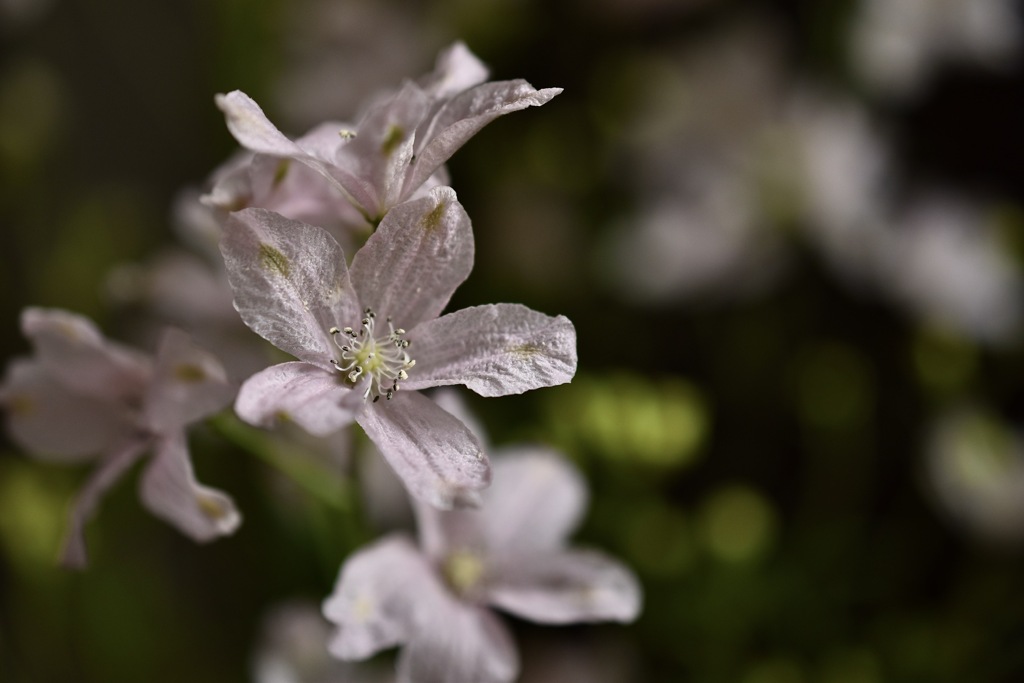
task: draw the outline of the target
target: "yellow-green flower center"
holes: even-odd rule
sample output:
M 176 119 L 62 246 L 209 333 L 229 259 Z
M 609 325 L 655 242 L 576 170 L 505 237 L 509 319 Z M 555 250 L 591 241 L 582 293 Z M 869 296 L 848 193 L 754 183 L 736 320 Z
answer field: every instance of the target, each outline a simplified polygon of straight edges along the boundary
M 473 591 L 483 577 L 485 566 L 481 558 L 474 553 L 464 549 L 454 551 L 446 557 L 442 567 L 442 571 L 447 582 L 456 593 L 464 595 Z
M 393 326 L 391 319 L 387 318 L 388 331 L 386 335 L 375 336 L 376 316 L 369 307 L 364 313 L 358 333 L 350 327 L 330 329 L 330 334 L 341 351 L 341 360 L 330 360 L 337 370 L 346 374 L 347 380 L 354 385 L 365 379 L 366 385 L 363 397 L 377 402 L 383 394 L 389 401 L 400 388 L 399 382 L 408 378 L 408 371 L 416 364 L 406 350 L 411 342 L 404 338 L 405 330 Z

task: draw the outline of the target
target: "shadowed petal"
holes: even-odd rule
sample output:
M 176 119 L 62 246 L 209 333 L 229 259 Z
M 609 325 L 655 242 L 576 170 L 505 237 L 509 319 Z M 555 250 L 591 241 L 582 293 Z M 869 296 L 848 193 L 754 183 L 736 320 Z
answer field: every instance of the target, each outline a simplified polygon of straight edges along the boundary
M 0 394 L 0 404 L 4 409 L 9 433 L 14 441 L 41 459 L 67 461 L 80 460 L 106 450 L 130 432 L 134 426 L 132 418 L 122 404 L 79 395 L 54 381 L 38 361 L 23 358 L 14 360 L 9 364 Z
M 125 443 L 107 457 L 103 458 L 79 492 L 69 514 L 69 527 L 62 552 L 62 564 L 71 568 L 84 568 L 88 562 L 84 538 L 84 526 L 91 519 L 101 498 L 137 460 L 151 443 L 149 439 L 141 438 Z
M 538 91 L 524 80 L 514 80 L 483 84 L 460 93 L 447 102 L 427 125 L 417 132 L 417 151 L 412 171 L 407 178 L 403 193 L 406 197 L 426 181 L 435 170 L 444 163 L 467 141 L 481 129 L 499 116 L 529 107 L 542 105 L 561 92 L 561 88 L 549 88 Z
M 467 308 L 424 323 L 411 330 L 408 337 L 412 344 L 409 353 L 416 361 L 416 365 L 402 388 L 417 389 L 440 385 L 461 384 L 484 396 L 500 396 L 569 382 L 575 373 L 577 361 L 575 328 L 565 316 L 551 317 L 517 304 L 497 304 Z
M 493 458 L 494 484 L 485 492 L 480 517 L 488 545 L 497 553 L 507 550 L 527 552 L 559 548 L 575 529 L 581 519 L 587 503 L 587 488 L 579 472 L 565 459 L 553 451 L 539 447 L 516 447 L 502 449 L 500 457 Z
M 144 411 L 148 425 L 156 432 L 165 434 L 183 427 L 187 424 L 215 412 L 228 405 L 234 396 L 235 390 L 227 381 L 225 370 L 217 358 L 195 345 L 186 333 L 176 329 L 168 329 L 162 337 L 158 351 L 155 376 L 146 397 Z
M 480 491 L 490 483 L 490 467 L 479 441 L 460 421 L 421 394 L 399 391 L 392 400 L 369 404 L 356 419 L 401 479 L 412 495 L 442 509 L 477 505 Z
M 435 611 L 430 621 L 420 629 L 400 653 L 397 666 L 399 683 L 436 683 L 440 681 L 464 683 L 508 683 L 518 675 L 519 661 L 515 646 L 505 626 L 490 611 L 449 599 L 444 607 Z
M 413 545 L 402 536 L 389 536 L 351 555 L 344 563 L 333 591 L 323 604 L 324 616 L 339 627 L 329 646 L 330 652 L 341 659 L 354 660 L 367 658 L 380 650 L 406 641 L 416 632 L 417 612 L 426 606 L 437 602 L 437 595 L 442 589 L 432 571 Z
M 231 214 L 220 246 L 234 295 L 235 308 L 249 327 L 279 348 L 303 360 L 328 370 L 338 351 L 328 331 L 341 320 L 355 318 L 359 315 L 350 284 L 343 253 L 335 240 L 323 229 L 288 219 L 274 212 L 261 209 L 248 209 Z
M 462 41 L 457 41 L 439 54 L 434 71 L 420 80 L 420 86 L 434 97 L 446 98 L 484 82 L 488 76 L 488 69 L 467 47 Z
M 380 317 L 391 317 L 396 327 L 411 329 L 421 321 L 435 318 L 443 310 L 454 291 L 468 276 L 473 267 L 474 244 L 470 220 L 451 187 L 440 187 L 433 190 L 424 198 L 405 203 L 389 211 L 376 231 L 354 257 L 351 272 L 351 280 L 362 305 L 371 307 Z
M 37 358 L 55 381 L 83 395 L 106 399 L 139 399 L 150 377 L 151 367 L 149 359 L 139 352 L 106 339 L 88 318 L 58 309 L 26 308 L 21 315 L 22 332 L 33 342 Z
M 635 576 L 623 565 L 599 552 L 584 550 L 568 550 L 551 554 L 515 554 L 499 565 L 488 577 L 487 600 L 493 605 L 521 617 L 540 623 L 564 624 L 585 621 L 600 621 L 609 620 L 627 622 L 634 620 L 640 610 L 641 592 Z
M 326 371 L 304 362 L 288 362 L 267 368 L 248 379 L 241 388 L 234 408 L 241 419 L 253 425 L 269 427 L 281 420 L 290 420 L 315 436 L 326 436 L 351 423 L 355 414 L 362 406 L 362 396 L 344 386 L 340 374 L 333 370 Z
M 203 542 L 234 533 L 240 524 L 241 517 L 230 497 L 219 491 L 196 483 L 187 447 L 185 433 L 181 431 L 159 442 L 152 459 L 140 479 L 140 494 L 143 504 L 156 516 L 166 521 L 194 540 Z

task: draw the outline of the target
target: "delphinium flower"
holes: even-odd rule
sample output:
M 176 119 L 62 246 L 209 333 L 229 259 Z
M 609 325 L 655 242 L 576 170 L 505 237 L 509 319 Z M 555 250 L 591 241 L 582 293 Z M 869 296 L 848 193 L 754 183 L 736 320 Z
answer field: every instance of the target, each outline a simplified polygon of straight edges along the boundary
M 371 106 L 354 130 L 343 130 L 331 141 L 317 139 L 315 144 L 288 138 L 275 127 L 253 100 L 239 90 L 216 97 L 217 105 L 225 112 L 228 128 L 242 146 L 255 152 L 292 159 L 312 167 L 353 203 L 369 222 L 378 223 L 389 209 L 413 197 L 463 143 L 496 117 L 531 106 L 540 106 L 562 91 L 557 88 L 537 90 L 524 80 L 483 83 L 488 71 L 464 45 L 458 42 L 440 55 L 436 69 L 419 83 L 407 82 L 397 93 Z
M 334 591 L 324 604 L 324 614 L 339 627 L 329 646 L 333 654 L 345 660 L 361 660 L 385 648 L 403 645 L 397 664 L 399 681 L 496 683 L 514 680 L 520 667 L 517 650 L 509 632 L 489 607 L 495 607 L 537 623 L 560 624 L 600 621 L 633 621 L 639 612 L 642 592 L 630 570 L 598 551 L 567 547 L 566 540 L 578 524 L 586 507 L 587 489 L 581 475 L 558 454 L 542 447 L 515 446 L 494 451 L 494 484 L 485 492 L 480 510 L 441 511 L 418 502 L 419 546 L 400 533 L 383 538 L 349 557 L 342 567 Z
M 327 435 L 357 420 L 414 496 L 441 507 L 473 503 L 489 479 L 489 466 L 477 440 L 464 425 L 417 391 L 435 386 L 462 384 L 485 396 L 505 395 L 568 382 L 576 369 L 576 337 L 572 323 L 563 316 L 551 317 L 517 304 L 480 305 L 440 316 L 455 289 L 468 275 L 473 265 L 474 243 L 470 221 L 452 189 L 441 186 L 422 198 L 392 208 L 347 268 L 343 250 L 326 231 L 264 210 L 249 209 L 234 213 L 225 230 L 222 249 L 238 312 L 253 331 L 300 360 L 272 366 L 245 381 L 235 406 L 239 417 L 255 425 L 270 426 L 284 417 L 317 435 Z
M 229 496 L 195 482 L 187 445 L 186 426 L 228 405 L 235 391 L 225 380 L 223 368 L 213 356 L 195 346 L 182 331 L 170 329 L 163 336 L 155 359 L 103 337 L 89 319 L 58 309 L 27 308 L 21 316 L 22 331 L 33 343 L 35 355 L 10 362 L 0 393 L 10 434 L 14 441 L 41 459 L 72 463 L 96 459 L 97 467 L 78 495 L 71 511 L 69 529 L 62 560 L 72 566 L 84 566 L 86 559 L 83 528 L 104 493 L 148 451 L 153 454 L 140 479 L 140 496 L 147 509 L 199 542 L 234 533 L 241 518 Z

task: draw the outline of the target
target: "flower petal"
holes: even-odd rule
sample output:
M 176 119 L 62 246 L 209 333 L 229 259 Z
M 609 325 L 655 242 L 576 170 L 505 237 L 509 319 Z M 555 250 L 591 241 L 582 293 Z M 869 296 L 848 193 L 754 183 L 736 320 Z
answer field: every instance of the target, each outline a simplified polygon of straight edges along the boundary
M 429 604 L 437 603 L 436 597 L 441 588 L 429 565 L 406 538 L 394 535 L 385 538 L 351 555 L 343 565 L 333 591 L 323 604 L 324 616 L 339 627 L 329 646 L 330 652 L 341 659 L 354 660 L 367 658 L 380 650 L 407 641 L 416 630 L 417 613 Z
M 488 69 L 468 48 L 462 41 L 457 41 L 439 54 L 433 71 L 419 81 L 421 87 L 434 97 L 446 98 L 484 82 L 488 76 Z
M 91 321 L 82 316 L 58 309 L 25 308 L 21 316 L 22 331 L 32 342 L 38 359 L 54 380 L 82 395 L 111 400 L 124 399 L 136 400 L 140 398 L 150 378 L 151 366 L 149 358 L 139 352 L 106 339 Z
M 417 151 L 411 172 L 407 177 L 402 196 L 408 196 L 417 188 L 459 148 L 482 128 L 499 116 L 532 106 L 541 106 L 561 92 L 562 88 L 549 88 L 538 91 L 523 79 L 482 84 L 456 95 L 443 106 L 431 120 L 417 131 Z
M 158 442 L 153 458 L 140 479 L 140 496 L 143 503 L 154 515 L 168 522 L 195 541 L 204 542 L 233 533 L 241 523 L 241 517 L 230 497 L 220 491 L 198 484 L 195 479 L 184 432 L 180 431 Z
M 100 499 L 138 459 L 150 445 L 150 440 L 142 438 L 129 441 L 122 444 L 108 456 L 102 459 L 79 492 L 69 514 L 69 528 L 64 542 L 61 563 L 71 568 L 85 568 L 87 561 L 84 537 L 84 526 L 94 514 Z
M 274 212 L 261 209 L 247 209 L 231 214 L 221 244 L 229 280 L 233 290 L 235 307 L 249 327 L 279 348 L 303 360 L 328 370 L 333 369 L 329 361 L 339 353 L 328 331 L 342 319 L 356 318 L 359 314 L 350 283 L 343 253 L 335 240 L 323 229 L 288 219 Z
M 506 683 L 515 679 L 519 671 L 519 660 L 515 645 L 506 627 L 490 611 L 450 599 L 444 609 L 438 609 L 429 622 L 423 625 L 400 653 L 397 666 L 398 682 L 403 683 L 435 683 L 442 681 L 465 683 Z
M 521 617 L 541 623 L 559 624 L 609 620 L 627 622 L 634 620 L 639 613 L 641 600 L 641 589 L 634 575 L 623 565 L 599 552 L 586 550 L 569 550 L 551 554 L 516 554 L 493 570 L 489 576 L 488 601 L 495 606 Z
M 587 505 L 587 488 L 582 476 L 570 462 L 554 451 L 539 447 L 502 448 L 500 457 L 493 457 L 494 483 L 485 493 L 480 515 L 485 537 L 489 546 L 497 551 L 503 550 L 533 552 L 561 547 L 580 521 Z
M 258 105 L 243 92 L 235 90 L 226 95 L 218 94 L 215 98 L 216 105 L 224 112 L 229 131 L 241 145 L 254 152 L 294 159 L 316 170 L 356 204 L 370 210 L 377 205 L 376 195 L 368 184 L 345 169 L 315 156 L 323 151 L 323 146 L 317 142 L 312 150 L 308 151 L 289 139 L 272 124 Z
M 497 304 L 467 308 L 421 324 L 407 334 L 411 344 L 409 353 L 417 362 L 408 379 L 402 383 L 403 388 L 418 389 L 439 385 L 462 384 L 483 396 L 500 396 L 569 382 L 575 373 L 577 362 L 575 328 L 565 316 L 551 317 L 517 304 Z
M 301 362 L 287 362 L 270 367 L 249 378 L 241 387 L 235 406 L 236 412 L 241 419 L 253 425 L 269 427 L 283 419 L 294 422 L 313 435 L 326 436 L 351 423 L 357 411 L 362 408 L 362 397 L 342 384 L 342 376 L 334 370 L 326 371 L 316 366 Z
M 475 506 L 480 498 L 478 492 L 490 483 L 490 467 L 479 441 L 462 423 L 424 396 L 411 392 L 399 391 L 392 400 L 369 404 L 356 419 L 398 475 L 413 496 L 442 509 L 457 507 Z
M 474 243 L 470 220 L 451 187 L 434 188 L 425 198 L 405 203 L 389 211 L 376 231 L 354 257 L 351 272 L 352 283 L 363 306 L 371 307 L 379 316 L 392 318 L 395 326 L 411 329 L 422 321 L 437 317 L 447 304 L 454 291 L 468 276 L 473 267 Z
M 65 461 L 81 460 L 106 450 L 134 428 L 132 417 L 122 404 L 77 394 L 53 380 L 38 361 L 23 358 L 10 361 L 0 392 L 0 402 L 6 415 L 8 431 L 14 441 L 41 459 Z
M 144 412 L 147 423 L 154 432 L 165 434 L 183 427 L 187 424 L 213 413 L 228 405 L 234 396 L 236 390 L 228 383 L 224 368 L 216 357 L 195 345 L 186 333 L 176 329 L 168 329 L 162 337 L 158 351 L 155 376 L 145 399 Z

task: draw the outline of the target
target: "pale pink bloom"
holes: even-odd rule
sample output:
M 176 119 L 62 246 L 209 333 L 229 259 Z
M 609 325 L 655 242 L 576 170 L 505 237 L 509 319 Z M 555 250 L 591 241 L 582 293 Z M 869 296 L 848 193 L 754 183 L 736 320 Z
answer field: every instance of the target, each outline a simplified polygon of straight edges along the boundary
M 419 504 L 420 547 L 401 535 L 391 535 L 352 555 L 343 565 L 333 593 L 324 603 L 324 614 L 339 627 L 329 647 L 332 653 L 345 660 L 362 659 L 394 645 L 404 646 L 398 660 L 399 681 L 496 683 L 514 680 L 519 670 L 519 657 L 509 631 L 489 608 L 493 606 L 533 622 L 556 624 L 599 621 L 633 621 L 640 610 L 641 590 L 630 570 L 600 552 L 566 547 L 566 542 L 585 510 L 587 492 L 583 479 L 573 467 L 556 453 L 540 448 L 517 447 L 494 454 L 495 483 L 485 493 L 481 510 L 444 512 Z
M 576 338 L 572 323 L 563 316 L 550 317 L 514 303 L 472 307 L 438 317 L 473 266 L 474 241 L 469 219 L 452 189 L 443 187 L 390 211 L 347 268 L 343 250 L 327 232 L 265 210 L 249 209 L 233 214 L 226 229 L 222 249 L 238 312 L 251 329 L 300 360 L 273 366 L 248 379 L 241 389 L 235 408 L 241 419 L 266 427 L 286 417 L 315 435 L 327 435 L 357 420 L 414 495 L 442 507 L 472 502 L 489 480 L 489 466 L 477 440 L 464 425 L 415 390 L 460 383 L 485 396 L 499 396 L 569 382 L 576 369 Z
M 523 80 L 483 83 L 487 69 L 459 42 L 440 55 L 436 69 L 419 83 L 407 82 L 396 94 L 373 105 L 353 131 L 337 130 L 332 138 L 291 140 L 279 131 L 251 98 L 239 91 L 217 96 L 216 103 L 226 114 L 227 126 L 239 143 L 253 152 L 297 160 L 318 172 L 372 223 L 380 221 L 389 209 L 415 196 L 458 148 L 496 117 L 531 106 L 540 106 L 562 91 L 556 87 L 538 91 Z
M 193 345 L 184 333 L 170 329 L 164 334 L 155 359 L 104 338 L 88 319 L 62 310 L 27 308 L 21 316 L 22 331 L 34 344 L 35 356 L 11 361 L 0 392 L 0 400 L 5 408 L 10 436 L 20 445 L 40 458 L 64 463 L 98 459 L 98 467 L 79 493 L 70 515 L 70 527 L 63 554 L 64 563 L 83 567 L 86 560 L 83 527 L 105 492 L 148 451 L 154 454 L 140 477 L 140 496 L 146 508 L 197 541 L 206 541 L 235 532 L 241 518 L 229 496 L 195 482 L 187 446 L 185 426 L 227 406 L 234 390 L 225 380 L 223 368 L 214 357 Z

